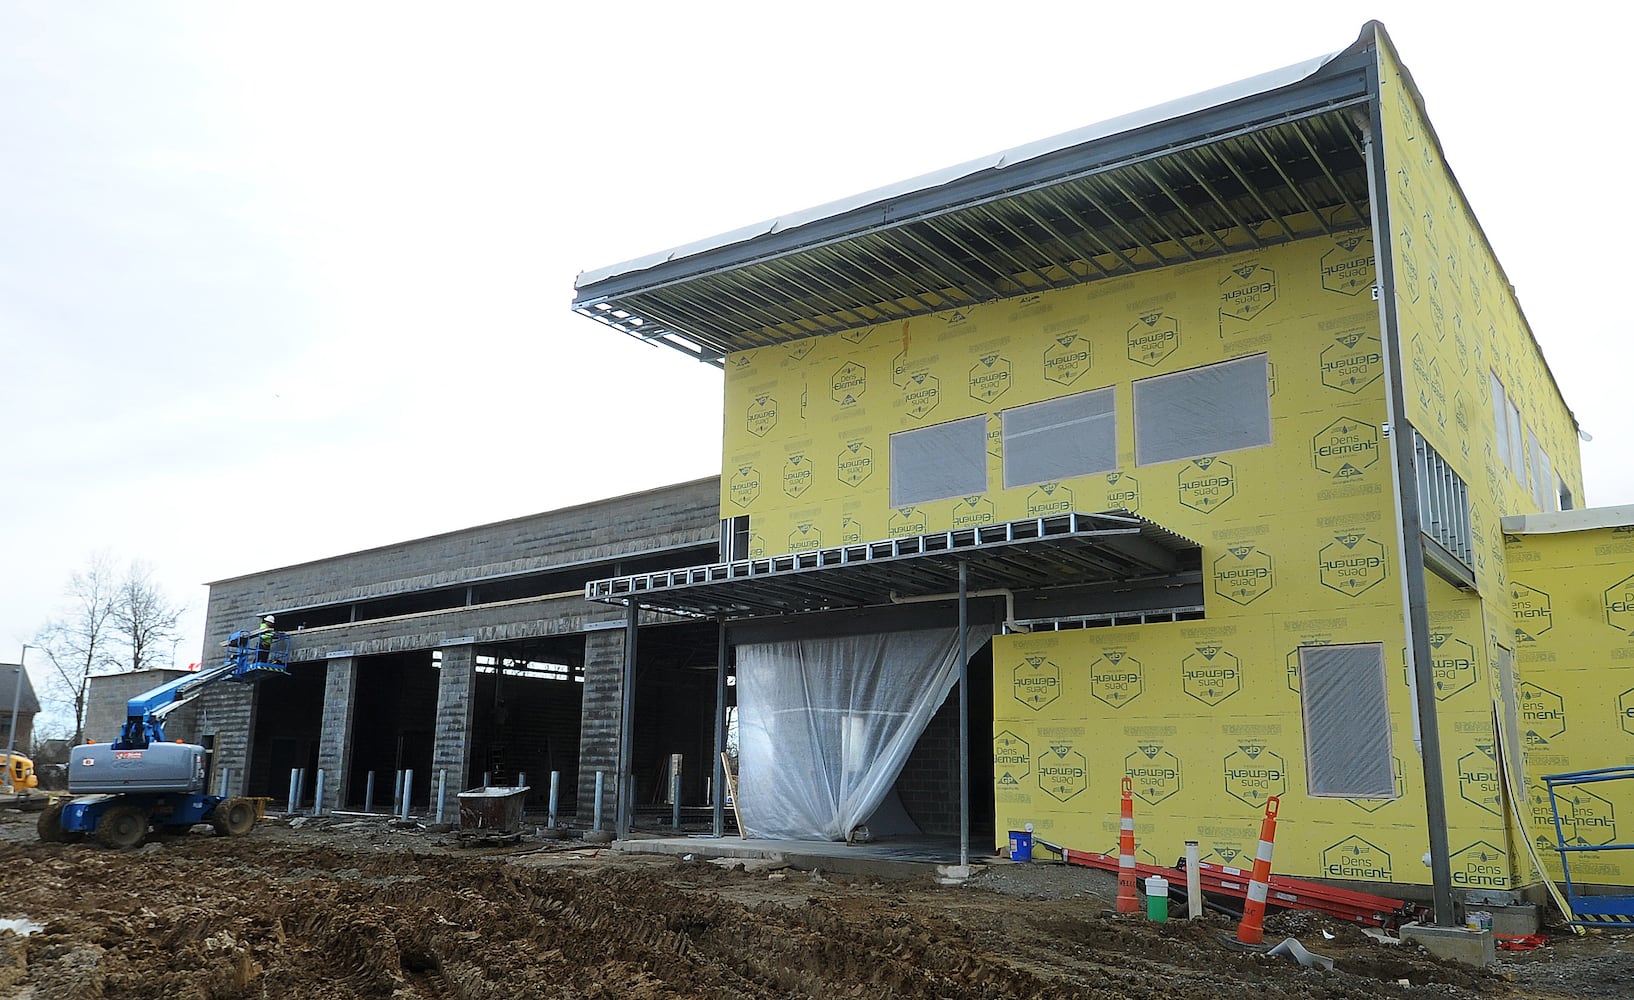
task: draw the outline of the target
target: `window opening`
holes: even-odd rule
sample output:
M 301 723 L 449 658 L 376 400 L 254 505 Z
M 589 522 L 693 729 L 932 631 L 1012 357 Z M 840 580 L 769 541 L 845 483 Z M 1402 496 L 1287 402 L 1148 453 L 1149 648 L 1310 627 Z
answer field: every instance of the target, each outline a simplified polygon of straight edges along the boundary
M 901 507 L 956 497 L 982 494 L 987 491 L 986 416 L 980 415 L 893 434 L 889 438 L 889 488 L 891 506 Z
M 1386 799 L 1397 797 L 1383 648 L 1382 643 L 1299 647 L 1300 692 L 1305 738 L 1308 792 L 1313 797 Z
M 1056 481 L 1117 470 L 1117 436 L 1114 389 L 1109 387 L 1001 410 L 1001 426 L 1004 487 L 1012 487 Z
M 1137 466 L 1206 456 L 1267 445 L 1272 443 L 1267 355 L 1259 354 L 1190 370 L 1139 380 L 1133 384 L 1136 460 Z

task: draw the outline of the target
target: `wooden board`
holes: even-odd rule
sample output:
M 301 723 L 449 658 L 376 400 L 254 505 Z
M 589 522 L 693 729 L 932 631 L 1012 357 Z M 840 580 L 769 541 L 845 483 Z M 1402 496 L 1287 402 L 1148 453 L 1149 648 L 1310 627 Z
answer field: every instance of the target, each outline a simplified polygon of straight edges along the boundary
M 747 839 L 739 807 L 736 777 L 732 769 L 729 754 L 723 751 L 720 755 L 726 791 L 730 798 L 734 815 L 740 835 L 740 839 Z

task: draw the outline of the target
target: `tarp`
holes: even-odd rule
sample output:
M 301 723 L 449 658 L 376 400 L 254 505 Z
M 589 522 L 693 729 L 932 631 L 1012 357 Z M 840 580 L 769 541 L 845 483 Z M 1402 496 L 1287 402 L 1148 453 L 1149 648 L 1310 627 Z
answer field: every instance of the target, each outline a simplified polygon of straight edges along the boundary
M 873 813 L 888 793 L 921 734 L 958 679 L 958 629 L 931 630 L 752 644 L 737 647 L 737 672 L 740 750 L 739 807 L 746 836 L 762 838 L 842 840 Z M 974 652 L 992 633 L 990 625 L 969 629 L 969 649 Z

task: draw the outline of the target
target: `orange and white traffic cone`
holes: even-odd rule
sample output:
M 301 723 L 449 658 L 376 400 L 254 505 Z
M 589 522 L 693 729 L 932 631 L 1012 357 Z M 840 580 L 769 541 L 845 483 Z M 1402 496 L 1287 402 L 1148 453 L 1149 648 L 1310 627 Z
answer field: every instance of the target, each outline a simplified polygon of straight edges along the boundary
M 1271 796 L 1267 801 L 1253 868 L 1242 919 L 1239 925 L 1237 936 L 1239 942 L 1257 945 L 1263 943 L 1263 924 L 1265 915 L 1277 817 L 1279 808 L 1279 797 Z
M 1140 906 L 1137 891 L 1132 785 L 1132 778 L 1124 776 L 1121 786 L 1121 817 L 1119 847 L 1119 888 L 1115 910 L 1120 913 L 1139 913 Z

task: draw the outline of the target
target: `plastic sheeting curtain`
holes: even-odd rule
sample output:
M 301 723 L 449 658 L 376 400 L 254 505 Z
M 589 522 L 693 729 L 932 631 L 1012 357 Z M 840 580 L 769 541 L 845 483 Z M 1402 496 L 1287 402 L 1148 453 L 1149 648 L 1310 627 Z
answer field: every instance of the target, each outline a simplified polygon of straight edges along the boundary
M 872 814 L 890 790 L 921 734 L 958 679 L 958 632 L 957 628 L 742 645 L 736 649 L 740 747 L 739 807 L 747 836 L 766 838 L 840 840 Z M 990 626 L 969 629 L 969 648 L 973 653 L 993 633 Z

